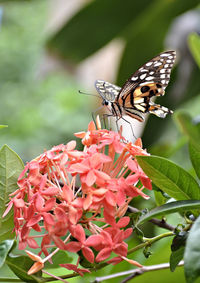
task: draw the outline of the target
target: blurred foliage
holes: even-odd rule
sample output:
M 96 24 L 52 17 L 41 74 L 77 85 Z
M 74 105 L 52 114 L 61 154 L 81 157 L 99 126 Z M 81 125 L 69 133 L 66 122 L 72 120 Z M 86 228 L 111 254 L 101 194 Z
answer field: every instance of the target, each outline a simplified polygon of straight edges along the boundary
M 20 2 L 14 1 L 14 3 L 6 3 L 2 4 L 3 18 L 1 29 L 0 52 L 1 61 L 0 68 L 0 123 L 8 126 L 8 128 L 3 130 L 0 137 L 0 144 L 7 143 L 26 161 L 41 153 L 44 149 L 56 144 L 64 143 L 73 138 L 73 132 L 79 131 L 85 128 L 91 117 L 88 113 L 88 108 L 87 101 L 83 95 L 78 94 L 79 87 L 71 75 L 61 70 L 53 71 L 43 75 L 41 69 L 44 62 L 45 49 L 44 48 L 47 37 L 45 30 L 47 19 L 47 15 L 48 1 L 24 1 Z
M 187 46 L 187 33 L 178 44 L 176 40 L 182 32 L 174 33 L 171 29 L 177 18 L 192 9 L 199 13 L 198 0 L 184 1 L 178 0 L 170 1 L 166 0 L 140 1 L 127 0 L 126 2 L 118 0 L 96 0 L 88 3 L 53 35 L 49 35 L 45 30 L 48 19 L 47 13 L 49 1 L 42 0 L 25 1 L 0 1 L 3 15 L 0 33 L 0 56 L 1 60 L 0 69 L 0 123 L 10 126 L 1 130 L 0 143 L 7 143 L 26 161 L 41 153 L 43 149 L 59 143 L 64 143 L 71 139 L 73 132 L 85 129 L 91 117 L 87 99 L 77 93 L 79 86 L 71 74 L 63 69 L 53 71 L 44 75 L 41 68 L 44 63 L 45 45 L 63 60 L 75 65 L 93 54 L 116 37 L 122 38 L 125 44 L 118 70 L 117 82 L 120 86 L 135 70 L 158 53 L 169 48 L 176 49 L 178 54 L 177 65 L 173 72 L 170 84 L 166 91 L 166 96 L 156 101 L 173 109 L 177 108 L 185 110 L 192 116 L 192 123 L 198 124 L 200 104 L 199 56 L 200 52 L 198 35 L 194 33 L 189 37 L 190 52 Z M 143 141 L 153 154 L 168 157 L 180 164 L 186 169 L 191 170 L 191 165 L 188 155 L 186 142 L 187 138 L 182 136 L 177 130 L 177 118 L 175 124 L 171 116 L 164 120 L 152 116 L 148 119 L 143 136 Z M 144 264 L 153 264 L 169 261 L 171 240 L 164 239 L 152 247 L 154 255 L 148 259 L 144 258 L 140 251 L 134 254 L 134 259 Z M 177 268 L 174 273 L 164 270 L 145 274 L 134 279 L 137 282 L 159 282 L 162 275 L 162 282 L 171 282 L 184 281 L 183 268 Z M 124 262 L 114 267 L 108 267 L 95 273 L 94 277 L 131 268 Z M 152 196 L 151 202 L 138 201 L 136 207 L 156 206 Z M 148 223 L 143 230 L 150 234 L 158 233 L 159 229 L 153 227 Z M 189 62 L 191 67 L 189 75 L 185 78 L 185 71 L 188 66 L 185 62 Z M 171 42 L 165 41 L 171 32 L 172 36 Z M 91 275 L 87 275 L 87 279 L 95 279 Z M 193 60 L 191 53 L 197 61 L 197 65 Z M 189 32 L 198 32 L 195 28 Z M 137 240 L 131 239 L 135 245 Z M 195 172 L 191 171 L 192 175 L 195 176 Z M 8 271 L 4 266 L 6 275 Z M 78 280 L 73 278 L 72 282 Z
M 200 38 L 197 33 L 193 33 L 189 35 L 188 42 L 192 53 L 196 61 L 196 62 L 200 68 L 200 52 L 199 54 L 200 46 Z

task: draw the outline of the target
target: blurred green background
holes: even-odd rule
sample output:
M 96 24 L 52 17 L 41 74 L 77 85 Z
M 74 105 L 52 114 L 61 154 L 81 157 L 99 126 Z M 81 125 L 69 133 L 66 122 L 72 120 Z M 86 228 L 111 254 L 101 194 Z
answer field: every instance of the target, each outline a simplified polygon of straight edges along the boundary
M 171 109 L 184 109 L 194 117 L 194 123 L 199 123 L 200 101 L 200 70 L 193 58 L 192 45 L 194 33 L 200 34 L 200 12 L 199 1 L 165 0 L 142 1 L 128 0 L 123 1 L 119 0 L 35 0 L 13 1 L 0 1 L 0 15 L 1 19 L 0 38 L 0 123 L 9 126 L 1 130 L 0 139 L 0 145 L 6 143 L 22 157 L 24 163 L 54 145 L 66 142 L 74 138 L 72 133 L 85 130 L 89 121 L 92 119 L 91 114 L 100 104 L 100 100 L 93 97 L 79 94 L 78 89 L 95 94 L 94 85 L 94 79 L 104 79 L 121 86 L 124 82 L 134 71 L 148 60 L 162 51 L 172 49 L 177 51 L 176 65 L 173 70 L 170 83 L 166 90 L 166 95 L 155 101 Z M 143 143 L 150 153 L 168 157 L 187 169 L 191 168 L 185 145 L 185 141 L 180 134 L 172 115 L 164 120 L 152 116 L 148 117 L 145 126 L 141 124 Z M 133 280 L 137 282 L 184 282 L 183 270 L 181 268 L 172 273 L 168 270 L 149 273 Z M 149 265 L 168 261 L 170 253 L 170 240 L 165 239 L 153 247 L 153 256 L 146 260 L 140 252 L 133 258 Z M 94 276 L 100 276 L 116 271 L 129 269 L 130 265 L 123 263 L 114 267 L 99 271 Z M 151 236 L 159 232 L 151 226 L 146 226 L 146 236 Z M 137 203 L 136 207 L 146 207 L 147 202 Z M 148 202 L 149 208 L 156 206 L 153 200 Z M 170 221 L 174 224 L 174 217 Z

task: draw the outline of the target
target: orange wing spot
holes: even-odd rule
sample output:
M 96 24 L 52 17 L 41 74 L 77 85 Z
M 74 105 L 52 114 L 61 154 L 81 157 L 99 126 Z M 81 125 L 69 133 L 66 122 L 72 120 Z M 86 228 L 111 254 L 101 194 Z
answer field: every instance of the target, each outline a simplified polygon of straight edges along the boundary
M 154 106 L 150 106 L 148 110 L 151 111 L 155 110 L 155 107 Z
M 157 110 L 161 108 L 161 105 L 157 104 L 153 105 L 151 105 L 148 110 L 151 111 Z
M 134 91 L 134 97 L 139 97 L 143 95 L 143 93 L 141 91 L 141 87 L 137 87 Z
M 134 92 L 134 98 L 142 97 L 146 97 L 159 96 L 164 95 L 164 91 L 162 87 L 160 87 L 158 88 L 156 83 L 149 83 L 145 84 L 136 88 Z M 147 90 L 145 92 L 145 86 Z

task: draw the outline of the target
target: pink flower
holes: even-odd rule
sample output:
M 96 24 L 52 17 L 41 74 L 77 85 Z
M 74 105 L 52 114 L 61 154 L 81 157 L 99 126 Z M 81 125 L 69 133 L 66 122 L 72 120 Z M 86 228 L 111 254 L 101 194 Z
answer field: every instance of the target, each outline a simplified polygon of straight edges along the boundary
M 132 228 L 130 228 L 125 231 L 118 229 L 120 228 L 128 225 L 129 221 L 129 217 L 127 217 L 120 221 L 122 222 L 117 224 L 116 223 L 115 227 L 109 227 L 105 229 L 98 235 L 93 235 L 88 238 L 87 243 L 89 245 L 93 247 L 98 251 L 100 251 L 97 256 L 96 259 L 97 262 L 103 261 L 109 257 L 110 257 L 111 253 L 113 252 L 121 256 L 126 256 L 127 254 L 127 250 L 128 246 L 124 241 L 124 239 L 128 238 L 131 234 L 132 232 Z
M 126 142 L 121 133 L 117 133 L 100 128 L 100 124 L 98 121 L 98 129 L 95 128 L 94 122 L 90 122 L 87 132 L 79 133 L 75 135 L 82 138 L 82 142 L 85 147 L 83 151 L 77 150 L 75 141 L 55 146 L 28 163 L 18 178 L 18 189 L 10 195 L 10 201 L 6 210 L 4 216 L 13 208 L 14 212 L 14 230 L 19 240 L 19 249 L 25 249 L 26 245 L 33 249 L 40 248 L 39 255 L 44 254 L 45 258 L 35 263 L 31 273 L 42 268 L 46 261 L 51 259 L 56 252 L 61 249 L 75 253 L 81 251 L 83 257 L 91 263 L 104 261 L 110 257 L 113 252 L 118 256 L 112 261 L 116 263 L 127 256 L 128 246 L 125 240 L 132 234 L 132 228 L 125 229 L 130 221 L 129 217 L 123 217 L 132 198 L 139 196 L 148 199 L 148 195 L 144 194 L 143 188 L 151 189 L 151 182 L 136 162 L 135 155 L 147 155 L 139 138 L 134 145 Z M 61 266 L 77 272 L 81 275 L 89 270 L 77 268 L 78 265 L 61 264 Z M 41 238 L 40 246 L 36 243 L 36 238 Z
M 72 174 L 76 174 L 79 173 L 82 182 L 86 184 L 88 186 L 92 186 L 95 182 L 99 184 L 104 182 L 105 181 L 110 179 L 109 175 L 98 169 L 101 169 L 105 163 L 113 161 L 109 157 L 101 153 L 97 152 L 86 158 L 81 162 L 74 164 L 70 166 L 69 170 Z

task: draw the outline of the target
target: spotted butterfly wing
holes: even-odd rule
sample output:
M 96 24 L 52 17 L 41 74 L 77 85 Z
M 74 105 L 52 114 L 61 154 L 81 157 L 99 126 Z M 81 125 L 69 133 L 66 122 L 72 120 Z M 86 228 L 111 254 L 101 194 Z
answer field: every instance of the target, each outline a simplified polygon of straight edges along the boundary
M 151 113 L 159 117 L 164 118 L 169 113 L 174 113 L 167 108 L 154 103 L 150 101 L 150 98 L 154 96 L 161 96 L 165 94 L 165 89 L 169 82 L 171 70 L 174 63 L 176 55 L 175 51 L 167 51 L 160 54 L 149 61 L 137 70 L 125 83 L 122 88 L 100 80 L 96 81 L 95 85 L 97 90 L 101 96 L 103 100 L 104 105 L 110 106 L 110 110 L 112 114 L 118 118 L 122 118 L 123 115 L 127 115 L 140 121 L 144 121 L 143 113 Z
M 114 102 L 116 99 L 121 89 L 122 88 L 115 85 L 105 81 L 101 80 L 97 80 L 95 83 L 95 86 L 97 90 L 101 97 L 102 97 L 103 101 Z
M 116 102 L 123 107 L 124 113 L 131 116 L 133 110 L 138 110 L 141 114 L 148 112 L 153 114 L 159 117 L 164 118 L 169 113 L 174 113 L 167 108 L 154 103 L 149 100 L 153 96 L 163 96 L 165 92 L 165 89 L 169 82 L 171 70 L 174 63 L 176 55 L 175 51 L 167 51 L 160 54 L 149 61 L 141 67 L 127 80 L 116 98 Z

